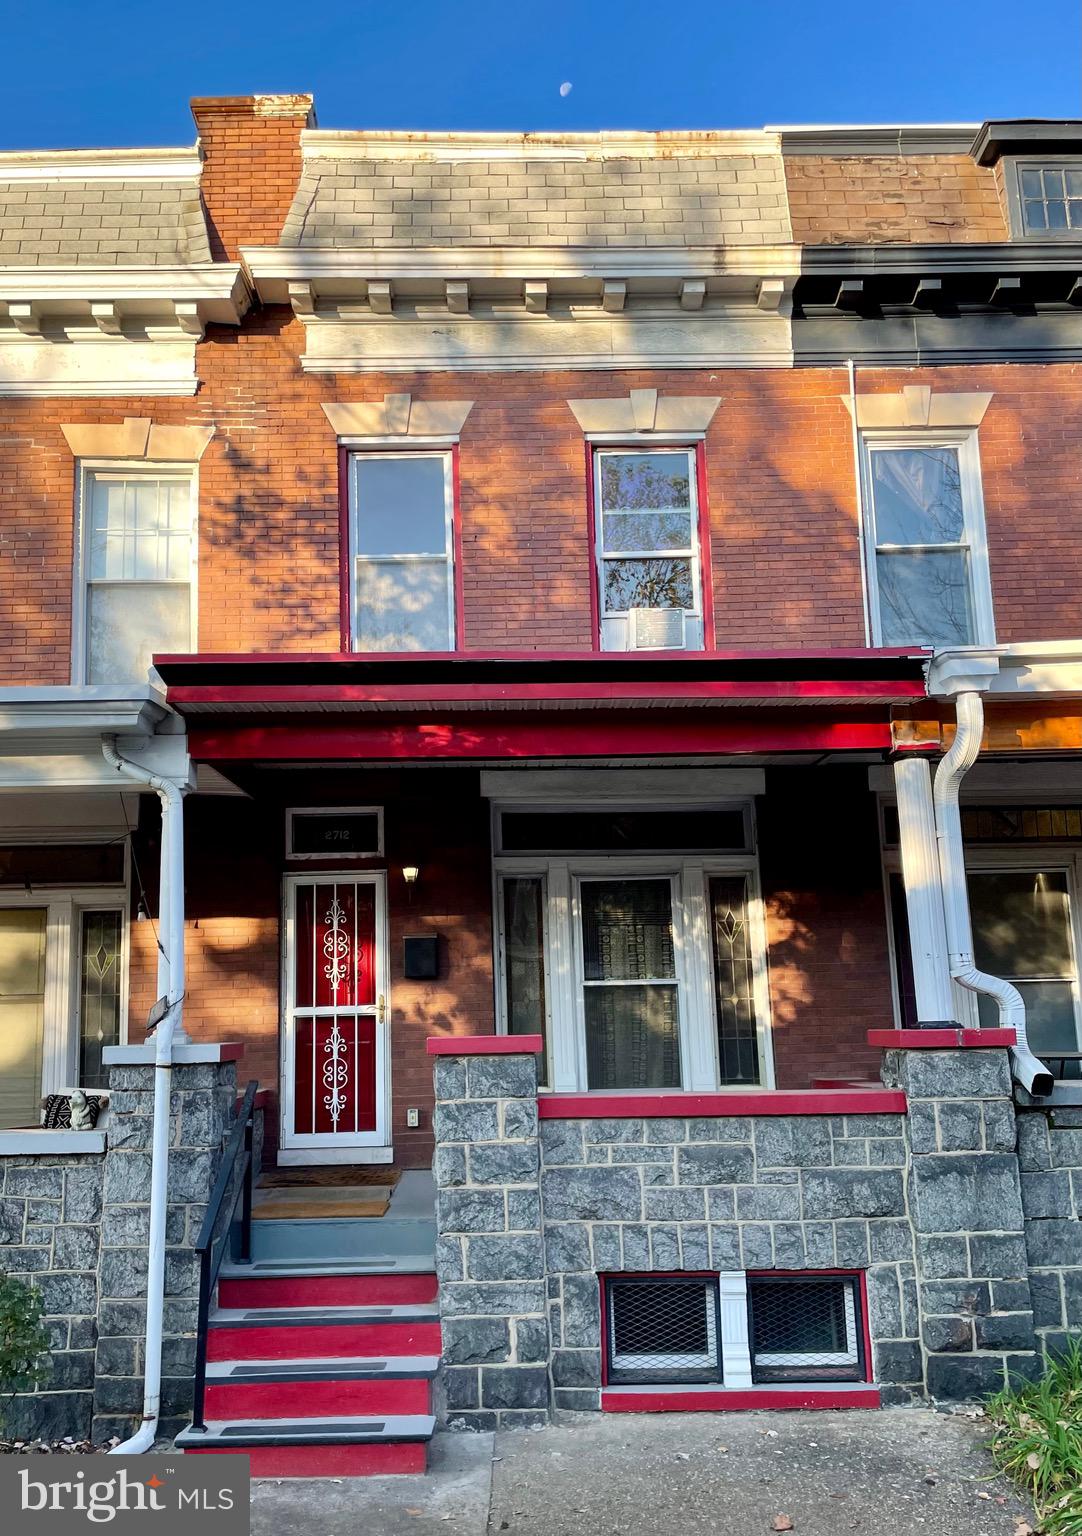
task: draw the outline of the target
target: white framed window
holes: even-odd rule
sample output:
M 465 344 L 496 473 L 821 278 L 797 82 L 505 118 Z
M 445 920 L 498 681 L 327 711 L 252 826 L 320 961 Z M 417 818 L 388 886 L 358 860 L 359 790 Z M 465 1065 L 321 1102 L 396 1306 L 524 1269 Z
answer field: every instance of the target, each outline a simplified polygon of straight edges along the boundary
M 78 482 L 73 641 L 73 679 L 93 685 L 146 681 L 153 653 L 190 652 L 196 644 L 196 472 L 194 466 L 140 466 L 80 464 Z
M 1062 843 L 1030 841 L 1027 847 L 966 841 L 965 855 L 975 962 L 980 970 L 1013 982 L 1025 999 L 1030 1044 L 1062 1081 L 1082 1079 L 1082 1062 L 1070 1059 L 1082 1049 L 1082 976 L 1078 960 L 1082 950 L 1082 838 L 1078 834 L 1078 806 L 1031 807 L 1006 803 L 999 807 L 962 805 L 963 832 L 969 837 L 1037 834 L 1044 827 L 1049 838 L 1061 831 Z M 889 903 L 897 1017 L 902 1025 L 916 1023 L 906 910 L 899 855 L 887 834 L 884 856 Z M 994 1000 L 954 986 L 955 1017 L 966 1026 L 996 1026 L 999 1018 Z
M 359 652 L 447 652 L 456 649 L 453 454 L 449 451 L 356 453 L 350 454 L 349 490 L 350 598 L 352 648 Z
M 873 643 L 882 646 L 992 644 L 995 639 L 977 434 L 907 432 L 861 434 L 865 524 L 865 544 L 870 625 Z
M 126 1039 L 128 968 L 127 890 L 103 887 L 82 889 L 0 890 L 0 1045 L 6 1070 L 0 1075 L 0 1128 L 27 1128 L 39 1124 L 41 1096 L 80 1087 L 95 1091 L 108 1085 L 102 1063 L 102 1049 Z
M 540 1033 L 545 1039 L 544 1081 L 557 1091 L 711 1090 L 721 1087 L 773 1086 L 764 926 L 755 852 L 744 848 L 745 806 L 714 807 L 712 815 L 731 818 L 733 853 L 637 851 L 540 855 L 537 851 L 500 852 L 495 859 L 498 1021 L 503 1033 Z M 526 811 L 533 830 L 552 818 L 554 845 L 568 840 L 567 823 L 581 816 L 594 824 L 601 847 L 610 843 L 608 821 L 640 823 L 656 814 L 670 830 L 683 814 L 691 824 L 704 816 L 683 806 L 659 812 L 578 806 L 572 811 L 551 807 Z M 524 814 L 519 805 L 495 813 L 506 825 Z M 498 832 L 496 846 L 506 849 L 506 838 Z M 649 827 L 638 837 L 649 842 Z
M 704 635 L 696 452 L 695 448 L 595 448 L 593 458 L 596 555 L 602 649 L 659 648 L 702 649 Z

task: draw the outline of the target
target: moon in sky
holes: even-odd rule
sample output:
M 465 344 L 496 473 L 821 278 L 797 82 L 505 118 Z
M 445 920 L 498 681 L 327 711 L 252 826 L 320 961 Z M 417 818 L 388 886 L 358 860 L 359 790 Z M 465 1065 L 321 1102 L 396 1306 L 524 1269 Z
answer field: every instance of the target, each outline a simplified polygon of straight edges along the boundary
M 566 98 L 571 92 L 573 87 L 571 81 L 564 81 L 559 88 L 559 93 L 561 96 Z

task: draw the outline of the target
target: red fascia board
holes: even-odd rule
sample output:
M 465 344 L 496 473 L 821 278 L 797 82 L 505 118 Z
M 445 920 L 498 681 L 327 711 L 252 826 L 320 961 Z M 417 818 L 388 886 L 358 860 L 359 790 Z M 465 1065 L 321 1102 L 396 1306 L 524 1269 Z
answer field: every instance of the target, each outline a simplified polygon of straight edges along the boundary
M 646 716 L 628 711 L 606 711 L 603 718 L 584 710 L 570 716 L 553 710 L 542 717 L 488 713 L 440 719 L 429 716 L 357 717 L 332 722 L 327 716 L 267 719 L 258 725 L 212 724 L 196 716 L 189 721 L 189 751 L 198 761 L 326 761 L 364 759 L 409 760 L 623 756 L 632 758 L 674 754 L 703 755 L 783 752 L 890 751 L 890 728 L 888 720 L 827 717 L 805 709 L 790 716 L 781 710 L 759 711 L 751 718 L 736 711 L 721 717 L 662 709 Z
M 185 668 L 197 673 L 226 666 L 249 666 L 371 663 L 416 670 L 435 663 L 469 666 L 473 662 L 499 662 L 515 665 L 597 662 L 627 667 L 654 661 L 677 661 L 692 668 L 706 668 L 721 662 L 748 663 L 782 663 L 911 661 L 916 676 L 933 653 L 929 647 L 868 647 L 763 649 L 725 648 L 709 651 L 594 652 L 589 650 L 567 651 L 520 650 L 514 651 L 465 650 L 457 652 L 278 652 L 176 653 L 154 654 L 156 668 Z
M 732 1116 L 776 1116 L 905 1114 L 908 1100 L 902 1091 L 883 1089 L 777 1090 L 769 1089 L 727 1092 L 677 1092 L 654 1094 L 616 1093 L 540 1094 L 537 1101 L 540 1119 L 600 1119 L 692 1117 L 699 1118 L 720 1118 Z
M 934 1029 L 876 1029 L 868 1031 L 867 1038 L 869 1045 L 888 1050 L 901 1049 L 1009 1048 L 1016 1044 L 1016 1034 L 1012 1029 L 992 1028 L 959 1028 Z
M 511 1035 L 440 1036 L 427 1038 L 426 1053 L 433 1056 L 468 1055 L 538 1055 L 545 1049 L 541 1035 Z
M 631 1413 L 662 1412 L 696 1412 L 810 1409 L 880 1408 L 881 1402 L 880 1391 L 870 1387 L 812 1386 L 771 1389 L 720 1389 L 694 1392 L 660 1388 L 652 1392 L 620 1390 L 617 1386 L 603 1389 L 601 1397 L 601 1411 Z
M 917 680 L 856 679 L 844 680 L 703 680 L 662 682 L 601 680 L 597 682 L 377 684 L 248 685 L 174 684 L 168 690 L 168 701 L 183 712 L 185 706 L 233 704 L 304 705 L 407 703 L 420 707 L 442 703 L 553 703 L 585 701 L 726 700 L 785 699 L 836 702 L 891 700 L 899 702 L 925 696 L 924 684 Z

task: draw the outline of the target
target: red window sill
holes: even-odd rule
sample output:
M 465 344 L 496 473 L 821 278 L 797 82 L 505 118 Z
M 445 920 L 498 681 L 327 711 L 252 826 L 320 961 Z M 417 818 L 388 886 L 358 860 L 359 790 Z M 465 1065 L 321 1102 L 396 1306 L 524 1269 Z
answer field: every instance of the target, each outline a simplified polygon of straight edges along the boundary
M 766 1116 L 905 1114 L 907 1102 L 904 1092 L 885 1089 L 773 1090 L 768 1089 L 726 1092 L 675 1092 L 652 1094 L 605 1093 L 541 1094 L 538 1100 L 539 1117 L 548 1119 L 635 1118 Z
M 816 1409 L 880 1408 L 881 1402 L 879 1387 L 867 1384 L 848 1386 L 796 1386 L 756 1387 L 743 1389 L 638 1387 L 634 1388 L 606 1388 L 602 1390 L 601 1407 L 603 1412 L 686 1412 Z

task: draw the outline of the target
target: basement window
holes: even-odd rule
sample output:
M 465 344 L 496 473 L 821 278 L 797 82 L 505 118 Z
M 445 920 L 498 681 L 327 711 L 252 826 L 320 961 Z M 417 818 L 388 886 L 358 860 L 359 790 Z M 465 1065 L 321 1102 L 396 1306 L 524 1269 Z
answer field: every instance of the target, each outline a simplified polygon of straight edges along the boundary
M 735 1271 L 704 1274 L 613 1275 L 603 1278 L 605 1384 L 665 1386 L 711 1384 L 736 1389 L 771 1383 L 807 1385 L 868 1381 L 868 1363 L 865 1345 L 863 1288 L 859 1272 L 749 1273 Z
M 606 1341 L 609 1383 L 617 1384 L 721 1383 L 722 1375 L 720 1342 L 721 1334 L 718 1286 L 716 1277 L 662 1275 L 645 1277 L 611 1277 L 606 1283 Z
M 862 1381 L 866 1379 L 859 1276 L 854 1274 L 805 1275 L 748 1275 L 747 1285 L 752 1376 L 754 1383 Z

